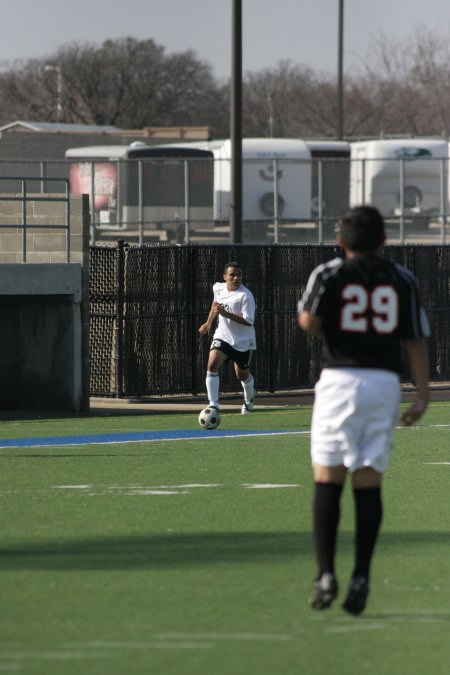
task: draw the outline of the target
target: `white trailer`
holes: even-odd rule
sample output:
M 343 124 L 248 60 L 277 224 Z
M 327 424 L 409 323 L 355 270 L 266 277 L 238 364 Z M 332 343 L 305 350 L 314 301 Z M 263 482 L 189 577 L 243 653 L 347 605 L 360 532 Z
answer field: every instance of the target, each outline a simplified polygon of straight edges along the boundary
M 442 139 L 408 139 L 372 140 L 351 143 L 350 201 L 350 205 L 370 204 L 378 208 L 385 217 L 394 217 L 405 216 L 421 220 L 425 223 L 446 209 L 446 181 L 448 154 L 448 143 Z
M 306 140 L 306 144 L 310 151 L 312 166 L 311 191 L 311 215 L 312 219 L 321 218 L 336 219 L 349 205 L 350 161 L 350 155 L 351 151 L 349 142 L 321 139 L 316 140 Z
M 262 221 L 277 217 L 284 220 L 298 221 L 311 218 L 311 154 L 305 142 L 298 139 L 247 138 L 242 140 L 242 176 L 243 192 L 242 201 L 243 219 L 247 221 Z M 218 222 L 228 221 L 229 217 L 232 175 L 231 170 L 232 142 L 228 139 L 210 146 L 215 158 L 214 177 L 214 220 Z
M 147 229 L 159 229 L 174 230 L 185 222 L 195 222 L 196 229 L 210 227 L 213 213 L 213 155 L 211 151 L 196 144 L 148 146 L 140 141 L 127 146 L 94 146 L 71 148 L 66 151 L 66 157 L 69 161 L 69 175 L 71 192 L 89 193 L 92 218 L 97 227 L 113 227 L 125 229 L 145 223 Z
M 119 227 L 126 228 L 139 221 L 139 198 L 142 205 L 141 214 L 148 227 L 172 229 L 178 221 L 185 221 L 188 210 L 190 219 L 196 222 L 196 227 L 229 222 L 232 173 L 232 148 L 230 139 L 213 141 L 191 142 L 147 146 L 142 143 L 135 143 L 130 146 L 99 146 L 72 148 L 65 152 L 70 163 L 71 190 L 86 192 L 94 196 L 91 205 L 98 226 L 115 224 Z M 243 221 L 269 221 L 274 219 L 295 222 L 311 219 L 312 183 L 311 151 L 302 139 L 246 138 L 242 142 Z M 137 160 L 143 160 L 140 179 Z M 138 184 L 142 184 L 143 196 L 138 194 Z

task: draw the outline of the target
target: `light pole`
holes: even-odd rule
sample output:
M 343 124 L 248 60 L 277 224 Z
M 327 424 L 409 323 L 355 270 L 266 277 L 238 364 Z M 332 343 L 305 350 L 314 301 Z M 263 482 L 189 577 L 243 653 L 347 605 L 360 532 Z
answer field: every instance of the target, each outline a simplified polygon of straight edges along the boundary
M 342 140 L 344 131 L 344 116 L 343 93 L 343 43 L 344 21 L 344 0 L 339 0 L 338 21 L 338 71 L 337 94 L 337 134 L 338 140 Z
M 272 93 L 270 93 L 267 97 L 268 107 L 269 117 L 268 119 L 269 137 L 273 138 L 274 134 L 274 119 L 273 112 Z
M 63 86 L 62 77 L 62 73 L 60 65 L 52 65 L 48 64 L 44 66 L 44 70 L 47 71 L 55 72 L 56 74 L 57 92 L 56 103 L 57 121 L 60 121 L 62 116 L 62 84 Z
M 230 207 L 230 243 L 242 243 L 242 0 L 233 0 L 232 7 L 232 72 L 230 97 L 231 101 L 230 122 L 231 150 L 231 184 Z

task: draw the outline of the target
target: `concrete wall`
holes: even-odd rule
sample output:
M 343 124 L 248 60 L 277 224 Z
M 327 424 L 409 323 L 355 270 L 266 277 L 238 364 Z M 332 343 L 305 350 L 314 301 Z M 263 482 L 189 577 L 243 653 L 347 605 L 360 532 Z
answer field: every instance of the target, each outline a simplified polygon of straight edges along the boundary
M 31 193 L 27 202 L 27 225 L 31 228 L 27 230 L 26 243 L 26 263 L 57 263 L 66 262 L 66 230 L 57 225 L 65 226 L 66 220 L 66 206 L 64 202 L 34 201 Z M 0 263 L 19 263 L 23 261 L 22 228 L 17 226 L 23 222 L 22 209 L 22 201 L 3 201 L 7 194 L 0 194 L 0 259 Z M 85 212 L 87 197 L 83 199 L 82 195 L 72 195 L 70 201 L 70 261 L 84 265 L 84 257 L 89 255 L 89 223 L 86 224 L 86 216 L 89 220 L 89 211 Z M 52 197 L 61 197 L 61 194 L 38 194 L 39 198 Z M 33 226 L 40 226 L 34 230 Z
M 23 264 L 22 231 L 17 226 L 22 220 L 22 202 L 0 201 L 0 224 L 8 226 L 0 228 L 0 310 L 2 318 L 0 325 L 0 409 L 19 410 L 88 411 L 89 407 L 89 215 L 87 196 L 75 195 L 71 198 L 70 264 L 66 262 L 66 235 L 64 231 L 49 226 L 65 223 L 65 204 L 57 202 L 33 201 L 32 196 L 27 204 L 27 226 L 37 224 L 47 226 L 42 229 L 29 229 L 26 239 L 27 261 Z

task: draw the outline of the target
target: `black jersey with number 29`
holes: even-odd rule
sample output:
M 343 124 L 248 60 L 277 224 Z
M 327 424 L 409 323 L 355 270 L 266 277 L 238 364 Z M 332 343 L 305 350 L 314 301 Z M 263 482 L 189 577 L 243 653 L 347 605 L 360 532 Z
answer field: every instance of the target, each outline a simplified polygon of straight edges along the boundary
M 356 367 L 382 369 L 402 373 L 401 349 L 401 341 L 405 339 L 416 339 L 429 335 L 429 323 L 420 302 L 417 281 L 414 275 L 401 265 L 387 261 L 375 255 L 359 255 L 345 260 L 337 258 L 317 267 L 310 276 L 305 293 L 299 304 L 299 311 L 306 310 L 320 317 L 324 336 L 322 367 Z

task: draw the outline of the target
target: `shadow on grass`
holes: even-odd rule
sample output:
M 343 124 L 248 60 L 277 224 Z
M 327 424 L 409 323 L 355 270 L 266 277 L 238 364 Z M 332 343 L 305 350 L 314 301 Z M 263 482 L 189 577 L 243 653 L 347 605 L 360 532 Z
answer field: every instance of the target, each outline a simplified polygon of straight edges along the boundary
M 311 533 L 280 532 L 276 533 L 250 533 L 224 533 L 180 534 L 152 536 L 105 538 L 40 543 L 19 545 L 9 548 L 4 547 L 0 549 L 0 569 L 31 569 L 35 570 L 56 569 L 134 569 L 178 567 L 250 562 L 270 563 L 311 552 Z
M 7 570 L 63 570 L 67 569 L 78 570 L 146 569 L 242 563 L 246 562 L 268 564 L 303 555 L 312 555 L 312 534 L 308 532 L 236 533 L 172 534 L 153 536 L 102 538 L 55 542 L 47 541 L 0 548 L 0 569 Z M 419 544 L 448 543 L 449 535 L 443 532 L 419 532 L 395 533 L 383 534 L 380 543 L 392 548 L 412 546 Z M 353 532 L 341 532 L 339 539 L 339 551 L 351 551 L 353 546 Z
M 161 403 L 160 407 L 144 408 L 140 409 L 115 406 L 99 409 L 93 409 L 89 412 L 74 413 L 53 411 L 42 411 L 0 410 L 0 419 L 6 421 L 16 421 L 20 420 L 35 421 L 42 421 L 56 419 L 66 419 L 70 420 L 79 419 L 92 419 L 110 417 L 122 417 L 145 416 L 149 417 L 162 414 L 175 416 L 192 415 L 194 410 L 199 412 L 202 408 L 201 403 L 192 410 L 178 409 L 166 409 Z

